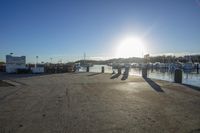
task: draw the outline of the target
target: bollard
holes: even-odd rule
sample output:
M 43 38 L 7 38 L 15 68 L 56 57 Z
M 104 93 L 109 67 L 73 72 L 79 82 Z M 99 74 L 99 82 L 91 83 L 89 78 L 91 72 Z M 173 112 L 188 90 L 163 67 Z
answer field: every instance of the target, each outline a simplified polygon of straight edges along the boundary
M 147 68 L 145 67 L 143 68 L 142 69 L 142 76 L 143 78 L 147 78 Z
M 113 70 L 112 74 L 115 74 L 115 71 Z
M 197 74 L 199 74 L 199 64 L 197 64 Z
M 118 74 L 121 74 L 121 68 L 118 68 Z
M 177 83 L 182 83 L 182 70 L 180 69 L 176 69 L 175 71 L 174 78 L 174 82 Z
M 102 65 L 102 73 L 104 73 L 104 67 Z
M 86 72 L 89 72 L 89 66 L 87 66 Z
M 124 73 L 125 75 L 129 75 L 129 67 L 125 67 L 125 72 Z

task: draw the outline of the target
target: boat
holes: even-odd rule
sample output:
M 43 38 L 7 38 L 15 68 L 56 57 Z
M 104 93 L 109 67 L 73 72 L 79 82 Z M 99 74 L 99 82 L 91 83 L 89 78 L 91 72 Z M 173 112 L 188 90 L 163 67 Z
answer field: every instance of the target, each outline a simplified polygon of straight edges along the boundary
M 183 64 L 180 62 L 176 62 L 174 63 L 168 64 L 168 69 L 169 71 L 173 71 L 177 69 L 182 69 L 183 68 Z
M 112 65 L 112 69 L 116 69 L 121 68 L 125 65 L 122 63 L 113 63 Z
M 186 70 L 190 70 L 194 69 L 194 64 L 191 62 L 187 62 L 189 63 L 185 63 L 183 66 L 183 69 Z
M 160 62 L 157 62 L 153 63 L 153 68 L 157 69 L 160 68 Z
M 80 63 L 75 63 L 74 67 L 77 69 L 80 69 L 81 67 Z
M 189 56 L 188 62 L 183 65 L 183 70 L 190 70 L 194 69 L 195 66 L 192 62 L 191 56 Z

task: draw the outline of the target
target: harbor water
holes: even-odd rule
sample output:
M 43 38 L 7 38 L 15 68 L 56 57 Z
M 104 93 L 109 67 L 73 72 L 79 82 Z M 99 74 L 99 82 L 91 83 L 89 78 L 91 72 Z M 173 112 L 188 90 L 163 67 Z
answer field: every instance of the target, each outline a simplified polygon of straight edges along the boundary
M 167 81 L 174 82 L 174 72 L 166 69 L 149 69 L 148 72 L 148 77 L 150 78 L 163 80 Z M 182 80 L 183 84 L 186 84 L 195 86 L 200 87 L 200 74 L 199 74 L 194 70 L 192 71 L 183 71 L 183 78 Z M 117 74 L 117 70 L 113 69 L 112 70 L 112 66 L 102 65 L 94 65 L 88 70 L 91 72 L 96 72 L 100 73 L 101 71 L 102 66 L 104 67 L 105 71 L 105 73 L 112 73 L 114 70 Z M 140 68 L 130 68 L 129 75 L 141 76 L 142 74 L 142 72 Z M 86 68 L 81 68 L 80 71 L 86 71 Z M 124 71 L 124 69 L 122 69 L 122 74 Z

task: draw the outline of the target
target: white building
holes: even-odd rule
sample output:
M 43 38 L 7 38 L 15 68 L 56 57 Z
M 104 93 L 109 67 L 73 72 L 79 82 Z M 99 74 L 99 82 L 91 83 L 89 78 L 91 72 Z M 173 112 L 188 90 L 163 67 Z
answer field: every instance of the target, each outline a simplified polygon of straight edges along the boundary
M 17 71 L 17 69 L 26 69 L 26 57 L 25 56 L 21 56 L 19 57 L 10 55 L 6 55 L 6 72 L 9 73 L 16 73 Z
M 38 65 L 35 66 L 37 67 L 31 67 L 32 74 L 33 73 L 44 73 L 44 66 Z

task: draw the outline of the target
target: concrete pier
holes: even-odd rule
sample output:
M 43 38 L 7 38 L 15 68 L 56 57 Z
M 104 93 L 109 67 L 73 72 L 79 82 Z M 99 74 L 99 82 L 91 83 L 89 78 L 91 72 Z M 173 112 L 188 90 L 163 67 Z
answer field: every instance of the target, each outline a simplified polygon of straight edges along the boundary
M 112 74 L 90 73 L 84 72 L 86 73 L 66 73 L 47 75 L 33 75 L 19 78 L 15 77 L 9 77 L 10 81 L 17 83 L 15 86 L 11 86 L 0 84 L 0 132 L 5 133 L 162 133 L 198 133 L 200 126 L 200 92 L 183 85 L 170 82 L 150 79 L 145 79 L 135 76 L 130 76 L 125 80 L 120 79 L 125 75 L 120 75 L 114 79 L 111 79 Z

